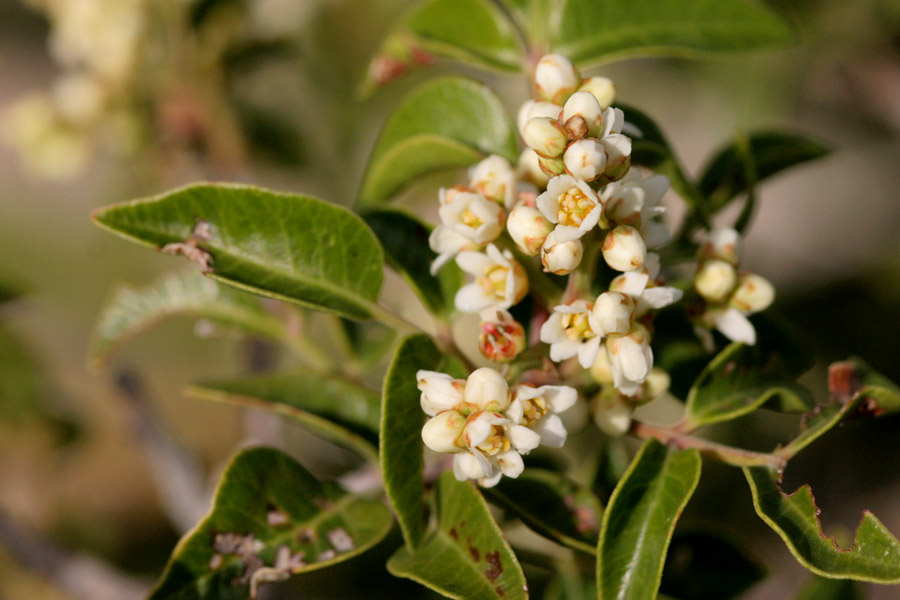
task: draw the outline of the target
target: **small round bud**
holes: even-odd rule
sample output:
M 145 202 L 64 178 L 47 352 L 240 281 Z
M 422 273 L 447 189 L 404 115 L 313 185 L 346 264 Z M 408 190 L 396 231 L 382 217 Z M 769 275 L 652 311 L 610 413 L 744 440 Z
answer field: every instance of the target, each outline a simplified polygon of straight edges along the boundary
M 644 264 L 647 252 L 643 238 L 636 228 L 626 225 L 619 225 L 606 235 L 602 249 L 603 256 L 607 263 L 612 269 L 625 272 L 640 269 Z
M 632 146 L 631 139 L 624 135 L 617 133 L 602 137 L 601 143 L 606 153 L 606 165 L 603 175 L 607 181 L 617 181 L 623 178 L 628 172 L 631 166 L 631 156 Z
M 649 401 L 657 398 L 668 391 L 671 383 L 671 377 L 666 371 L 655 366 L 650 372 L 647 377 L 644 384 L 645 392 L 644 400 Z
M 507 221 L 507 230 L 519 248 L 528 254 L 533 256 L 539 253 L 547 237 L 554 228 L 554 224 L 544 217 L 537 208 L 519 205 L 510 212 Z
M 614 380 L 610 358 L 605 346 L 601 346 L 592 364 L 589 369 L 589 372 L 594 381 L 599 384 L 613 386 Z
M 631 424 L 633 409 L 632 404 L 622 399 L 616 392 L 608 392 L 597 395 L 592 404 L 592 414 L 594 422 L 605 434 L 615 437 L 620 436 L 627 432 Z
M 596 98 L 590 92 L 580 91 L 573 94 L 566 102 L 563 108 L 561 120 L 564 124 L 571 139 L 578 139 L 587 135 L 595 138 L 602 129 L 602 109 Z M 582 122 L 587 129 L 579 135 L 573 135 L 573 129 Z M 570 127 L 570 122 L 574 124 Z
M 571 143 L 565 151 L 564 162 L 567 172 L 577 179 L 585 181 L 593 181 L 603 174 L 607 166 L 607 153 L 602 145 L 594 139 L 581 139 Z
M 584 80 L 578 91 L 586 91 L 591 93 L 597 100 L 600 106 L 604 109 L 610 106 L 614 102 L 616 94 L 616 87 L 610 79 L 603 77 L 591 77 Z
M 470 172 L 470 186 L 479 192 L 485 197 L 498 203 L 508 208 L 513 204 L 516 194 L 516 175 L 506 158 L 496 155 L 491 155 L 478 163 Z
M 552 232 L 547 238 L 541 252 L 541 261 L 545 271 L 558 275 L 567 275 L 579 266 L 583 257 L 584 249 L 581 239 L 577 239 L 565 241 L 558 241 Z
M 510 402 L 510 397 L 508 385 L 502 375 L 492 368 L 483 367 L 473 371 L 468 377 L 464 392 L 465 403 L 477 406 L 481 410 L 499 412 L 506 409 Z
M 734 267 L 728 262 L 714 259 L 705 261 L 694 276 L 694 286 L 698 293 L 709 302 L 718 303 L 724 302 L 733 291 L 737 281 L 737 277 Z
M 566 170 L 564 161 L 562 157 L 552 158 L 546 158 L 538 155 L 538 160 L 539 166 L 544 173 L 550 177 L 557 176 L 563 174 Z
M 466 447 L 461 435 L 466 424 L 466 417 L 455 410 L 446 410 L 438 414 L 427 421 L 422 430 L 422 438 L 425 445 L 436 452 L 449 453 L 460 452 Z
M 561 155 L 565 149 L 568 142 L 568 137 L 562 125 L 559 124 L 558 120 L 547 117 L 532 117 L 525 125 L 523 132 L 523 138 L 526 144 L 538 154 L 547 158 L 555 158 Z
M 524 127 L 531 118 L 538 117 L 547 117 L 558 121 L 562 108 L 561 106 L 550 102 L 541 102 L 533 100 L 527 100 L 521 107 L 517 116 L 517 124 L 520 134 L 524 135 Z
M 708 239 L 701 249 L 701 257 L 718 259 L 736 265 L 740 262 L 741 248 L 741 240 L 740 235 L 736 230 L 728 228 L 720 228 L 714 230 L 709 233 Z
M 597 297 L 593 309 L 593 316 L 600 327 L 606 335 L 615 334 L 626 334 L 631 330 L 636 307 L 634 299 L 630 296 L 616 292 L 604 292 Z
M 731 297 L 729 304 L 733 307 L 745 313 L 755 313 L 764 310 L 770 306 L 774 300 L 775 292 L 771 283 L 761 276 L 750 273 L 743 273 L 738 276 L 736 289 Z
M 520 156 L 517 167 L 518 172 L 521 178 L 533 184 L 538 188 L 545 188 L 550 178 L 542 169 L 539 155 L 529 148 L 526 148 Z
M 558 104 L 562 104 L 578 87 L 581 82 L 580 76 L 571 61 L 562 55 L 556 54 L 550 54 L 542 57 L 537 64 L 535 72 L 535 82 L 540 99 Z
M 508 311 L 500 309 L 487 309 L 482 312 L 481 332 L 478 345 L 479 350 L 484 357 L 494 362 L 502 363 L 509 362 L 524 350 L 526 346 L 526 338 L 523 326 L 513 318 Z

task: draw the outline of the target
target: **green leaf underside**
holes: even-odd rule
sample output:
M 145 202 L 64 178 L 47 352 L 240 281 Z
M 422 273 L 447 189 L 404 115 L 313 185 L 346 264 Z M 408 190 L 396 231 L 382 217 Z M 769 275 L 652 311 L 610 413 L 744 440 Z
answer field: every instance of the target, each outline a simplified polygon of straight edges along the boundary
M 405 26 L 422 44 L 425 49 L 436 54 L 491 68 L 509 71 L 518 71 L 521 67 L 523 51 L 511 23 L 501 11 L 489 0 L 432 0 L 416 7 L 405 21 Z
M 668 551 L 661 584 L 661 592 L 681 600 L 725 600 L 736 597 L 766 576 L 766 570 L 758 562 L 750 558 L 731 541 L 721 536 L 703 532 L 691 532 L 674 535 Z
M 93 218 L 99 225 L 125 237 L 160 249 L 169 244 L 187 243 L 210 255 L 209 276 L 219 281 L 262 295 L 293 302 L 308 307 L 357 319 L 371 319 L 383 279 L 382 252 L 376 238 L 359 217 L 342 208 L 309 196 L 280 193 L 244 185 L 200 183 L 181 188 L 159 196 L 116 205 L 95 211 Z M 211 239 L 203 239 L 202 231 L 207 224 Z
M 529 527 L 538 533 L 561 544 L 589 554 L 595 554 L 603 508 L 598 498 L 588 489 L 557 473 L 538 469 L 526 469 L 517 479 L 503 478 L 496 487 L 485 490 L 486 496 L 517 516 Z
M 430 272 L 430 266 L 437 256 L 429 247 L 428 242 L 430 228 L 413 217 L 402 212 L 390 210 L 375 210 L 363 214 L 365 220 L 379 238 L 390 266 L 401 274 L 429 310 L 436 315 L 446 315 L 454 310 L 454 299 L 456 291 L 462 286 L 464 278 L 461 270 L 453 263 L 446 265 L 433 277 Z
M 787 45 L 795 39 L 791 27 L 777 15 L 760 4 L 742 0 L 634 0 L 627 2 L 612 0 L 564 0 L 561 5 L 548 8 L 550 43 L 553 50 L 582 65 L 594 64 L 630 56 L 656 54 L 695 55 L 713 52 L 745 50 Z
M 813 406 L 811 395 L 807 389 L 796 383 L 796 378 L 812 367 L 812 361 L 806 352 L 771 324 L 761 319 L 755 319 L 760 329 L 757 344 L 750 346 L 740 343 L 732 343 L 709 362 L 692 386 L 687 398 L 687 422 L 695 426 L 730 420 L 749 413 L 767 404 L 776 404 L 783 412 L 805 412 Z
M 380 401 L 377 393 L 351 381 L 310 369 L 301 369 L 288 372 L 197 382 L 189 388 L 188 393 L 201 399 L 269 411 L 286 417 L 301 424 L 323 438 L 354 451 L 371 460 L 377 460 L 378 431 L 380 414 Z
M 195 271 L 170 274 L 148 286 L 142 288 L 122 287 L 115 292 L 103 308 L 93 332 L 89 352 L 89 359 L 94 366 L 102 366 L 107 362 L 111 353 L 124 341 L 166 318 L 184 315 L 207 319 L 221 325 L 238 327 L 252 333 L 275 339 L 283 338 L 283 323 L 264 310 L 258 298 L 240 291 L 219 284 Z
M 527 587 L 521 567 L 489 511 L 487 504 L 471 482 L 457 482 L 451 471 L 441 474 L 437 487 L 438 527 L 426 537 L 422 546 L 414 551 L 402 546 L 388 561 L 388 570 L 396 576 L 412 579 L 448 597 L 463 600 L 514 600 L 528 598 Z
M 251 448 L 234 457 L 221 478 L 211 512 L 179 542 L 150 600 L 245 600 L 249 595 L 249 573 L 254 565 L 272 567 L 278 553 L 287 553 L 295 562 L 284 570 L 296 573 L 322 568 L 357 555 L 384 538 L 391 526 L 390 510 L 380 502 L 349 495 L 334 484 L 320 482 L 289 456 L 271 448 Z M 230 535 L 244 540 L 246 549 L 235 553 L 227 542 Z
M 614 492 L 604 515 L 597 552 L 597 581 L 599 597 L 604 599 L 635 600 L 656 598 L 668 546 L 677 520 L 696 487 L 701 472 L 701 459 L 697 450 L 670 452 L 657 440 L 650 439 L 646 441 Z
M 748 136 L 749 150 L 753 164 L 757 183 L 773 176 L 788 168 L 828 155 L 829 149 L 814 141 L 798 136 L 773 132 L 756 132 Z M 700 191 L 710 199 L 711 209 L 714 212 L 725 206 L 730 200 L 747 191 L 746 169 L 744 164 L 743 153 L 737 144 L 732 144 L 718 152 L 709 162 L 705 168 L 698 184 Z
M 847 578 L 878 583 L 900 583 L 900 543 L 873 514 L 865 510 L 856 531 L 852 549 L 840 548 L 832 538 L 825 535 L 818 517 L 818 509 L 809 486 L 803 486 L 792 494 L 786 495 L 781 490 L 775 473 L 765 467 L 745 467 L 744 472 L 751 489 L 755 509 L 761 518 L 782 538 L 799 562 L 816 574 L 833 578 Z
M 432 171 L 469 165 L 489 154 L 498 154 L 514 162 L 517 158 L 517 135 L 510 119 L 496 95 L 481 83 L 461 77 L 446 77 L 433 80 L 413 90 L 396 108 L 384 126 L 370 158 L 359 194 L 359 203 L 364 206 L 386 201 L 406 183 L 419 176 Z
M 395 510 L 405 542 L 412 549 L 420 545 L 425 534 L 425 521 L 423 501 L 424 487 L 424 460 L 421 433 L 426 417 L 420 406 L 420 392 L 417 387 L 417 370 L 437 370 L 442 365 L 443 356 L 430 338 L 425 335 L 413 335 L 402 340 L 397 349 L 384 381 L 382 397 L 380 461 L 386 493 Z

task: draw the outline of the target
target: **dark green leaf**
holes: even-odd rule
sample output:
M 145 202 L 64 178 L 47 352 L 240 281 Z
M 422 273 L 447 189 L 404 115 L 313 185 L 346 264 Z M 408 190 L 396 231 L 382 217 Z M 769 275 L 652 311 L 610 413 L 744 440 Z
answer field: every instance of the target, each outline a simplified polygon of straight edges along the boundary
M 656 598 L 667 550 L 677 520 L 699 481 L 701 466 L 700 454 L 695 450 L 669 452 L 666 447 L 654 439 L 646 441 L 613 494 L 604 516 L 598 545 L 597 580 L 599 597 L 624 600 L 651 599 Z
M 766 571 L 759 563 L 751 559 L 740 549 L 730 541 L 720 536 L 702 532 L 694 532 L 674 535 L 667 556 L 660 589 L 664 593 L 680 600 L 726 600 L 737 596 L 765 577 Z
M 347 494 L 335 484 L 319 482 L 292 458 L 274 449 L 252 448 L 237 455 L 226 468 L 216 492 L 211 512 L 179 542 L 150 600 L 245 600 L 249 596 L 251 584 L 285 578 L 290 574 L 326 567 L 361 553 L 382 539 L 390 531 L 391 514 L 383 503 Z M 289 563 L 275 567 L 277 559 Z
M 359 217 L 342 208 L 308 196 L 279 193 L 248 186 L 229 184 L 195 184 L 152 198 L 133 201 L 97 210 L 92 216 L 99 225 L 127 238 L 168 252 L 184 254 L 202 265 L 210 277 L 255 293 L 354 318 L 367 319 L 378 313 L 377 300 L 383 277 L 383 254 L 377 239 Z
M 551 471 L 536 469 L 526 469 L 517 479 L 503 478 L 496 487 L 485 490 L 487 497 L 496 502 L 520 518 L 525 524 L 538 533 L 563 545 L 595 555 L 603 507 L 594 493 L 564 476 Z
M 226 286 L 221 285 L 195 271 L 171 274 L 146 287 L 137 289 L 126 286 L 119 288 L 106 303 L 95 326 L 89 348 L 89 359 L 94 366 L 103 366 L 108 360 L 109 356 L 122 342 L 166 318 L 182 315 L 207 319 L 221 325 L 233 326 L 274 339 L 283 339 L 285 335 L 283 323 L 263 309 L 258 298 Z
M 759 515 L 783 540 L 799 562 L 812 572 L 828 577 L 853 579 L 878 583 L 900 583 L 900 543 L 872 513 L 865 511 L 856 531 L 853 546 L 849 548 L 840 548 L 833 538 L 825 535 L 818 517 L 819 512 L 809 486 L 803 486 L 791 495 L 783 493 L 773 471 L 765 467 L 745 467 L 744 472 L 752 491 L 754 506 Z
M 437 256 L 428 246 L 430 228 L 413 217 L 402 212 L 391 210 L 375 210 L 363 214 L 365 220 L 375 233 L 381 243 L 390 266 L 400 273 L 430 311 L 436 315 L 446 315 L 454 310 L 454 298 L 457 291 L 465 281 L 462 272 L 454 263 L 443 266 L 436 277 L 430 274 L 430 266 Z
M 794 598 L 794 600 L 863 600 L 864 596 L 859 588 L 859 584 L 852 580 L 844 579 L 830 579 L 814 575 L 810 579 L 801 589 Z
M 417 387 L 417 370 L 437 370 L 443 361 L 442 355 L 429 337 L 424 335 L 416 335 L 405 338 L 399 345 L 384 381 L 382 397 L 380 458 L 383 479 L 387 495 L 394 507 L 406 544 L 411 548 L 417 548 L 423 540 L 425 527 L 423 499 L 424 487 L 424 463 L 421 433 L 426 417 L 420 406 L 420 393 Z
M 488 154 L 498 154 L 514 162 L 517 158 L 517 134 L 500 101 L 491 90 L 479 82 L 459 77 L 447 77 L 434 80 L 413 90 L 394 111 L 382 130 L 369 161 L 359 195 L 360 204 L 370 206 L 387 200 L 406 183 L 414 178 L 431 171 L 469 165 Z
M 404 546 L 394 554 L 388 562 L 388 571 L 397 576 L 412 579 L 448 597 L 463 600 L 515 600 L 528 598 L 527 586 L 520 565 L 490 513 L 487 505 L 472 483 L 455 481 L 452 471 L 441 474 L 437 491 L 438 528 L 427 536 L 421 547 L 414 551 Z
M 693 56 L 713 52 L 744 50 L 786 45 L 795 39 L 791 27 L 777 15 L 759 3 L 742 0 L 633 0 L 626 2 L 615 0 L 563 0 L 550 10 L 550 39 L 552 49 L 583 65 L 605 62 L 630 56 L 667 54 Z
M 800 136 L 771 132 L 759 132 L 748 135 L 749 157 L 753 162 L 755 177 L 757 183 L 775 175 L 786 169 L 823 156 L 829 153 L 829 149 L 819 143 Z M 715 212 L 725 206 L 729 201 L 747 190 L 746 172 L 743 154 L 738 144 L 734 143 L 719 151 L 708 163 L 704 170 L 698 186 L 702 194 L 709 198 L 711 212 Z
M 190 387 L 188 392 L 197 398 L 270 411 L 285 416 L 300 423 L 325 439 L 355 451 L 373 461 L 377 460 L 377 450 L 380 407 L 378 394 L 353 382 L 312 370 L 298 370 L 289 372 L 199 382 Z

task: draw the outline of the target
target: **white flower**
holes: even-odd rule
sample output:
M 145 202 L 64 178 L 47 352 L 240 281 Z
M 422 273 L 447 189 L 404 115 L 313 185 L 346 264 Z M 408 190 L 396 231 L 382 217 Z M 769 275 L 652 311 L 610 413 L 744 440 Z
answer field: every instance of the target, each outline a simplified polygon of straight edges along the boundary
M 715 303 L 721 303 L 727 300 L 734 290 L 737 280 L 737 273 L 731 263 L 716 259 L 704 261 L 694 276 L 694 286 L 697 291 L 705 300 Z
M 503 209 L 479 193 L 457 189 L 442 189 L 439 212 L 442 223 L 433 230 L 429 237 L 429 247 L 439 255 L 431 266 L 432 276 L 446 263 L 462 251 L 476 249 L 497 238 L 502 231 Z
M 755 329 L 753 325 L 746 316 L 736 309 L 728 308 L 709 309 L 708 315 L 716 328 L 724 335 L 732 341 L 739 342 L 750 345 L 754 345 L 756 341 L 756 336 Z
M 478 347 L 482 355 L 495 362 L 509 362 L 524 350 L 526 346 L 526 335 L 523 327 L 507 310 L 496 308 L 486 308 L 481 313 L 480 333 Z
M 592 181 L 600 177 L 604 172 L 607 166 L 607 153 L 604 146 L 596 140 L 585 138 L 572 142 L 566 149 L 563 156 L 565 166 L 568 173 L 577 179 L 585 181 Z
M 596 300 L 592 311 L 596 323 L 605 335 L 616 334 L 624 334 L 630 331 L 633 323 L 636 310 L 635 300 L 631 296 L 616 292 L 603 292 Z
M 461 251 L 477 249 L 480 245 L 464 235 L 460 234 L 450 226 L 444 225 L 437 225 L 428 238 L 429 247 L 439 255 L 430 266 L 430 273 L 435 276 L 442 266 L 452 259 Z
M 541 260 L 544 271 L 559 275 L 566 275 L 578 267 L 583 257 L 584 247 L 581 239 L 565 239 L 572 236 L 569 230 L 573 228 L 558 228 L 547 236 L 541 251 Z
M 528 255 L 535 255 L 539 253 L 547 237 L 553 229 L 555 225 L 542 215 L 538 209 L 529 206 L 519 205 L 512 210 L 508 217 L 506 226 L 509 234 L 520 249 Z
M 507 160 L 499 155 L 491 155 L 478 163 L 470 170 L 470 186 L 485 197 L 498 203 L 508 209 L 515 203 L 517 193 L 516 174 Z
M 623 273 L 615 278 L 610 285 L 610 291 L 619 292 L 633 297 L 636 302 L 635 319 L 652 309 L 659 309 L 677 302 L 683 297 L 683 292 L 677 288 L 666 286 L 659 286 L 655 284 L 655 280 L 658 275 L 658 256 L 654 253 L 648 253 L 644 268 L 640 270 Z
M 452 409 L 458 406 L 464 401 L 463 392 L 467 381 L 453 378 L 449 375 L 433 371 L 419 370 L 416 375 L 418 388 L 421 392 L 420 403 L 424 412 L 430 416 L 435 416 L 440 412 Z
M 555 158 L 560 156 L 564 151 L 569 141 L 566 131 L 556 118 L 546 117 L 533 117 L 527 121 L 523 129 L 523 141 L 539 155 L 546 158 Z
M 541 341 L 550 344 L 550 358 L 556 363 L 573 357 L 577 355 L 580 363 L 584 368 L 589 368 L 593 362 L 600 346 L 602 331 L 596 322 L 592 313 L 593 305 L 588 301 L 580 299 L 567 304 L 554 307 L 554 312 L 541 327 L 540 336 Z
M 597 100 L 602 109 L 605 109 L 611 105 L 615 99 L 616 93 L 616 87 L 610 79 L 603 77 L 591 77 L 584 80 L 578 90 L 590 92 Z
M 624 114 L 621 109 L 610 107 L 604 110 L 602 115 L 603 125 L 601 133 L 598 137 L 599 141 L 603 146 L 607 154 L 606 167 L 604 175 L 610 182 L 623 178 L 630 168 L 630 157 L 632 149 L 631 139 L 621 133 L 625 123 Z
M 475 281 L 462 287 L 456 294 L 455 305 L 461 312 L 478 312 L 491 306 L 508 308 L 521 300 L 527 292 L 528 282 L 523 267 L 514 260 L 509 250 L 501 252 L 494 244 L 489 244 L 486 249 L 486 253 L 467 251 L 461 252 L 455 259 L 462 270 L 474 276 Z
M 513 422 L 525 427 L 532 429 L 540 435 L 540 444 L 550 447 L 563 447 L 567 436 L 567 432 L 558 414 L 572 407 L 577 399 L 577 393 L 575 389 L 567 386 L 546 386 L 536 387 L 525 384 L 515 386 L 513 390 L 513 400 L 504 415 Z
M 606 341 L 606 348 L 609 354 L 615 388 L 628 397 L 636 394 L 653 366 L 653 355 L 649 343 L 649 336 L 644 328 L 636 325 L 628 335 L 613 335 L 608 337 Z
M 583 181 L 578 180 L 569 175 L 559 175 L 549 181 L 547 191 L 538 196 L 536 202 L 538 210 L 551 222 L 557 224 L 556 231 L 560 231 L 556 241 L 564 241 L 580 237 L 595 227 L 601 219 L 603 208 L 595 192 Z
M 540 99 L 558 104 L 562 104 L 578 87 L 581 83 L 580 75 L 568 58 L 558 54 L 550 54 L 544 56 L 539 60 L 535 70 L 534 79 Z
M 633 227 L 626 225 L 619 225 L 606 235 L 602 249 L 603 257 L 611 268 L 620 271 L 633 271 L 643 267 L 647 252 L 645 243 L 639 231 Z
M 639 170 L 631 168 L 621 180 L 607 184 L 599 195 L 604 207 L 604 214 L 610 223 L 630 225 L 638 229 L 649 248 L 658 248 L 669 242 L 671 236 L 665 225 L 654 218 L 666 214 L 667 208 L 658 205 L 669 186 L 669 180 L 663 175 L 653 175 L 643 180 Z
M 545 189 L 550 177 L 544 171 L 541 166 L 539 155 L 530 148 L 526 148 L 521 154 L 517 166 L 517 170 L 520 177 L 541 189 Z

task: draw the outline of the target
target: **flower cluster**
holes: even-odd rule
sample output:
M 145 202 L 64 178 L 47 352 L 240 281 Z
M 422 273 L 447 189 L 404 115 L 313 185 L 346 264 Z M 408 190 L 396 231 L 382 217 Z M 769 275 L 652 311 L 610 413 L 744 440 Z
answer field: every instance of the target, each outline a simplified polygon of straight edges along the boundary
M 714 328 L 733 341 L 755 344 L 756 333 L 753 325 L 746 316 L 764 310 L 774 301 L 774 289 L 770 282 L 756 274 L 739 270 L 741 255 L 741 241 L 739 233 L 733 229 L 721 228 L 712 231 L 700 249 L 697 270 L 694 276 L 694 288 L 702 299 L 702 308 L 695 319 L 695 331 L 708 348 L 714 347 L 710 329 Z
M 576 402 L 577 394 L 573 388 L 564 386 L 533 386 L 522 384 L 511 388 L 498 372 L 489 368 L 480 368 L 471 373 L 466 380 L 455 379 L 446 374 L 432 371 L 418 371 L 417 377 L 423 411 L 431 417 L 424 426 L 422 436 L 424 443 L 433 451 L 454 454 L 453 470 L 457 480 L 475 479 L 484 487 L 494 486 L 503 475 L 517 477 L 524 468 L 522 456 L 541 444 L 551 447 L 562 447 L 566 438 L 566 431 L 557 413 L 567 410 Z

